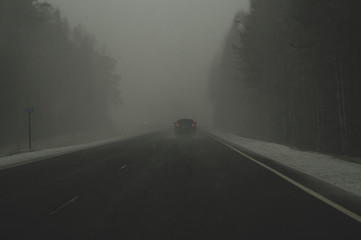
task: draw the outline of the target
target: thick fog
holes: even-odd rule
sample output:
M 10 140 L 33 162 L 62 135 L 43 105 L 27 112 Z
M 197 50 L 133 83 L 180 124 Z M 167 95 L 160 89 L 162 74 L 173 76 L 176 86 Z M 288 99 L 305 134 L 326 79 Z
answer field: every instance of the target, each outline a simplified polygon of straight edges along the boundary
M 118 60 L 118 71 L 122 78 L 121 90 L 123 101 L 122 109 L 114 114 L 115 121 L 123 127 L 142 125 L 144 121 L 148 121 L 154 126 L 166 126 L 178 118 L 192 118 L 196 120 L 202 125 L 210 125 L 212 121 L 212 108 L 209 103 L 207 93 L 207 85 L 211 61 L 219 50 L 230 27 L 235 14 L 240 10 L 248 7 L 248 0 L 185 0 L 181 1 L 171 0 L 52 0 L 48 1 L 58 7 L 73 26 L 81 24 L 90 32 L 96 35 L 99 42 L 106 45 L 107 53 Z

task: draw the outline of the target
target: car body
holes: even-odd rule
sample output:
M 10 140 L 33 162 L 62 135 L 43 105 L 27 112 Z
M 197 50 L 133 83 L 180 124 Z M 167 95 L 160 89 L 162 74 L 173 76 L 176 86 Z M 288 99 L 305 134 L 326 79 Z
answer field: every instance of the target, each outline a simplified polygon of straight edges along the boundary
M 175 133 L 179 135 L 180 134 L 192 134 L 196 133 L 197 127 L 197 122 L 196 122 L 191 119 L 180 119 L 176 122 L 174 122 L 174 125 Z

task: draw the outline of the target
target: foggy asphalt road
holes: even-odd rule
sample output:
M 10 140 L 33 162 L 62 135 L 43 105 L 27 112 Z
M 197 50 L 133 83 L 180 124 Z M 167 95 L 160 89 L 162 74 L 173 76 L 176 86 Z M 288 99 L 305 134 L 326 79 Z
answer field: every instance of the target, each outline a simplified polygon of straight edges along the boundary
M 200 133 L 196 137 L 186 136 L 177 137 L 169 132 L 151 134 L 109 145 L 69 154 L 24 166 L 0 171 L 0 214 L 1 224 L 0 239 L 243 239 L 359 239 L 361 232 L 361 224 L 302 191 L 279 177 L 211 138 Z

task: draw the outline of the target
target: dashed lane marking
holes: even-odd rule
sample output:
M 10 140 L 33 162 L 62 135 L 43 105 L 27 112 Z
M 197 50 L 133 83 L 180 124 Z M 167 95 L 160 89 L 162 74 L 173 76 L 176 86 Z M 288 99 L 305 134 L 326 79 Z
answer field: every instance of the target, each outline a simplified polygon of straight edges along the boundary
M 59 212 L 72 204 L 80 198 L 81 197 L 77 196 L 73 198 L 66 202 L 55 210 L 50 212 L 49 214 L 52 215 L 54 215 L 58 213 Z
M 120 171 L 126 168 L 126 165 L 124 165 L 117 170 Z

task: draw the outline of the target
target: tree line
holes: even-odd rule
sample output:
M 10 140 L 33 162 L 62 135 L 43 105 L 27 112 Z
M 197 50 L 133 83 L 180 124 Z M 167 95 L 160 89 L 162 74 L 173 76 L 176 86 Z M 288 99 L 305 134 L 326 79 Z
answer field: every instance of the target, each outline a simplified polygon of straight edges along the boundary
M 119 93 L 119 84 L 120 78 L 116 73 L 116 61 L 107 55 L 97 42 L 94 36 L 90 34 L 81 26 L 71 28 L 66 19 L 62 17 L 60 11 L 49 4 L 35 0 L 1 0 L 0 5 L 0 145 L 25 141 L 27 134 L 27 121 L 25 109 L 29 107 L 34 108 L 33 121 L 33 131 L 38 140 L 55 136 L 61 133 L 74 133 L 111 127 L 109 115 L 111 106 L 120 104 Z
M 361 156 L 359 144 L 361 139 L 361 113 L 359 105 L 361 101 L 361 68 L 360 64 L 361 48 L 361 16 L 358 11 L 361 7 L 361 2 L 356 0 L 341 1 L 333 0 L 316 0 L 312 1 L 296 0 L 252 0 L 249 12 L 242 12 L 237 15 L 226 40 L 223 51 L 214 61 L 209 85 L 210 95 L 215 111 L 215 121 L 217 125 L 245 136 L 270 141 L 278 142 L 305 149 L 331 153 Z

